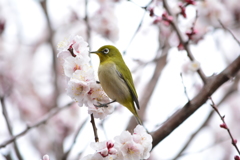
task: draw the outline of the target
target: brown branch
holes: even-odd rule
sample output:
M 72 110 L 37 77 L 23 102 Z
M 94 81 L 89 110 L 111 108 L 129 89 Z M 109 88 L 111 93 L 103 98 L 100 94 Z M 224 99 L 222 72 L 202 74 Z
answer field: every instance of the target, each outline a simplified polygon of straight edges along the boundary
M 171 21 L 170 22 L 170 23 L 173 28 L 176 32 L 181 44 L 183 45 L 186 51 L 188 56 L 191 61 L 195 61 L 195 59 L 191 51 L 187 42 L 188 41 L 185 41 L 182 35 L 180 30 L 177 25 L 174 21 L 175 20 Z M 207 83 L 207 79 L 201 68 L 197 70 L 197 72 L 204 83 L 205 84 Z M 170 16 L 171 14 L 172 16 L 172 14 L 168 5 L 167 1 L 165 0 L 163 0 L 163 5 L 166 10 Z
M 95 142 L 99 142 L 99 138 L 97 132 L 97 130 L 94 118 L 93 114 L 91 114 L 91 121 L 90 121 L 92 124 L 94 134 L 95 140 Z
M 88 43 L 90 48 L 91 44 L 91 41 L 90 43 L 91 39 L 91 28 L 89 23 L 88 10 L 88 0 L 85 0 L 85 18 L 84 18 L 86 25 L 86 31 L 87 35 L 86 40 Z
M 11 136 L 13 136 L 12 128 L 8 114 L 5 104 L 5 98 L 3 97 L 0 98 L 2 108 L 2 112 L 6 122 L 8 130 Z M 23 159 L 20 152 L 18 147 L 16 141 L 13 142 L 14 150 L 15 152 L 17 157 L 19 160 L 23 160 Z
M 62 160 L 67 160 L 68 157 L 71 151 L 77 140 L 77 138 L 80 132 L 88 120 L 87 117 L 84 121 L 83 123 L 82 121 L 82 123 L 77 130 L 75 135 L 73 139 L 73 142 L 68 150 L 68 151 L 65 152 L 63 156 Z
M 176 155 L 173 159 L 174 160 L 176 160 L 183 155 L 183 152 L 187 149 L 190 144 L 198 134 L 204 127 L 206 127 L 213 115 L 214 111 L 213 109 L 208 115 L 204 122 L 202 124 L 190 137 L 183 146 L 182 148 Z M 236 80 L 235 78 L 234 84 L 232 84 L 230 88 L 218 104 L 218 106 L 222 106 L 221 105 L 227 98 L 238 90 L 238 84 L 240 76 L 238 76 Z
M 180 78 L 181 76 L 182 83 L 184 90 L 185 95 L 187 98 L 189 102 L 190 100 L 190 99 L 187 93 L 187 90 L 183 80 L 183 76 L 181 72 L 180 74 Z
M 225 121 L 225 116 L 222 116 L 213 100 L 212 99 L 210 96 L 209 98 L 212 104 L 211 105 L 214 110 L 218 115 L 223 123 L 223 124 L 220 125 L 221 128 L 226 129 L 232 141 L 232 145 L 234 146 L 240 156 L 240 151 L 236 144 L 237 144 L 237 141 L 234 139 L 232 134 Z
M 224 24 L 219 20 L 218 20 L 221 26 L 231 34 L 231 35 L 238 44 L 240 47 L 240 42 L 232 32 L 231 30 L 224 26 Z
M 160 142 L 170 134 L 189 117 L 206 102 L 211 95 L 223 84 L 236 74 L 240 69 L 240 56 L 238 56 L 229 66 L 220 73 L 216 75 L 211 77 L 206 84 L 196 96 L 181 109 L 175 112 L 159 129 L 154 132 L 151 133 L 151 134 L 153 138 L 153 148 Z
M 27 128 L 18 134 L 14 136 L 8 140 L 1 144 L 0 143 L 0 148 L 2 148 L 13 142 L 20 137 L 24 135 L 30 130 L 39 126 L 46 123 L 48 120 L 58 113 L 64 109 L 65 109 L 71 106 L 74 102 L 72 102 L 63 107 L 55 107 L 54 109 L 50 110 L 50 112 L 44 116 L 44 118 L 36 123 L 32 125 L 28 125 Z
M 54 50 L 55 46 L 53 42 L 53 39 L 54 31 L 51 25 L 51 23 L 47 9 L 47 2 L 48 1 L 44 0 L 40 2 L 41 5 L 45 15 L 47 22 L 47 26 L 49 34 L 48 37 L 47 41 L 50 45 L 50 47 L 52 55 L 52 72 L 54 91 L 53 106 L 57 106 L 57 99 L 59 96 L 60 92 L 58 86 L 58 82 L 57 61 L 56 52 L 55 48 Z

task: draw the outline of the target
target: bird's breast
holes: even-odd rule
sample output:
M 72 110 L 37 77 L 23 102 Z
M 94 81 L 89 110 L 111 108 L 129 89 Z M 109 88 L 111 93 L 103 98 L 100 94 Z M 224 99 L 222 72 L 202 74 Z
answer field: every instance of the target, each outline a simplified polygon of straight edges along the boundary
M 98 71 L 98 75 L 100 82 L 101 85 L 103 89 L 110 98 L 119 102 L 120 103 L 125 103 L 125 101 L 129 100 L 130 97 L 131 99 L 131 95 L 127 86 L 123 79 L 121 79 L 117 73 L 117 69 L 114 63 L 104 63 L 100 65 Z

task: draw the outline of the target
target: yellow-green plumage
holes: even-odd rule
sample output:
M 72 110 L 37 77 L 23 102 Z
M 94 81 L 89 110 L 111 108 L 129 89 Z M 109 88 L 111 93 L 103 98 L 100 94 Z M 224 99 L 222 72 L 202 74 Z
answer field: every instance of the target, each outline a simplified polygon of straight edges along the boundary
M 125 63 L 119 51 L 116 47 L 109 45 L 107 45 L 100 48 L 96 52 L 92 52 L 90 53 L 95 53 L 99 56 L 100 60 L 100 63 L 98 71 L 98 76 L 103 89 L 109 97 L 113 100 L 115 100 L 124 106 L 129 109 L 136 118 L 139 124 L 142 124 L 135 107 L 134 102 L 139 110 L 139 105 L 138 98 L 134 85 L 131 73 Z

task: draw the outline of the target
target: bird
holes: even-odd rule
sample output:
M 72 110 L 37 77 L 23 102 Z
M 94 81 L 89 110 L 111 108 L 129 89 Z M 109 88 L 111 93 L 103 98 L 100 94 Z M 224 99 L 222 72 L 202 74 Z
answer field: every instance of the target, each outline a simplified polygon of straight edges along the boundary
M 118 49 L 114 46 L 110 45 L 105 45 L 101 47 L 96 51 L 92 51 L 89 53 L 96 54 L 97 54 L 100 60 L 100 62 L 98 70 L 98 77 L 101 85 L 104 91 L 108 96 L 109 98 L 113 100 L 111 103 L 116 102 L 120 103 L 121 104 L 127 108 L 135 117 L 138 124 L 142 125 L 142 122 L 138 114 L 137 109 L 140 109 L 139 100 L 138 102 L 138 97 L 133 81 L 132 75 L 129 69 L 125 63 L 121 54 Z M 96 107 L 101 107 L 105 106 L 110 103 L 105 103 Z

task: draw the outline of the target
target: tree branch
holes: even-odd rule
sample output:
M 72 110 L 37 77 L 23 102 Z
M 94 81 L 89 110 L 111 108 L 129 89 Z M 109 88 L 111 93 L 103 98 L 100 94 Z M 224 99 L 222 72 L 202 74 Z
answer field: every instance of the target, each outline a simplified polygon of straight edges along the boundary
M 94 118 L 93 114 L 91 114 L 91 121 L 90 121 L 92 124 L 94 134 L 95 140 L 95 142 L 99 142 L 99 138 L 97 132 L 97 130 Z
M 13 136 L 12 127 L 9 119 L 7 110 L 5 105 L 5 101 L 4 97 L 1 97 L 0 99 L 2 108 L 2 112 L 6 122 L 8 130 L 11 136 Z M 14 141 L 13 144 L 16 155 L 19 160 L 23 160 L 22 156 L 21 155 L 18 147 L 16 141 Z
M 174 130 L 181 124 L 189 117 L 206 102 L 211 95 L 224 83 L 233 77 L 240 69 L 240 56 L 238 56 L 229 66 L 220 73 L 210 78 L 208 82 L 194 98 L 189 102 L 181 109 L 175 112 L 159 129 L 154 132 L 151 133 L 151 134 L 153 138 L 153 148 L 160 142 L 169 135 L 170 135 L 173 130 Z
M 183 146 L 182 148 L 176 155 L 173 159 L 174 160 L 176 160 L 183 155 L 183 152 L 187 149 L 189 145 L 200 132 L 209 122 L 214 113 L 214 110 L 212 110 L 208 115 L 204 122 L 202 124 L 190 137 Z M 230 88 L 218 104 L 218 106 L 222 106 L 221 105 L 227 98 L 238 90 L 238 84 L 240 76 L 238 76 L 236 80 L 234 82 Z
M 83 123 L 82 121 L 82 123 L 77 130 L 75 135 L 73 139 L 73 142 L 68 150 L 68 151 L 65 152 L 63 156 L 62 160 L 67 160 L 68 157 L 72 149 L 76 142 L 78 136 L 83 127 L 86 123 L 88 120 L 88 119 L 87 117 L 84 121 Z
M 53 109 L 47 114 L 46 114 L 44 118 L 38 122 L 32 125 L 28 125 L 27 128 L 18 134 L 14 136 L 8 140 L 1 144 L 0 143 L 0 148 L 2 148 L 13 142 L 20 137 L 24 135 L 30 130 L 39 126 L 46 123 L 48 120 L 58 113 L 64 109 L 65 109 L 71 106 L 74 102 L 72 102 L 63 107 L 56 107 Z

